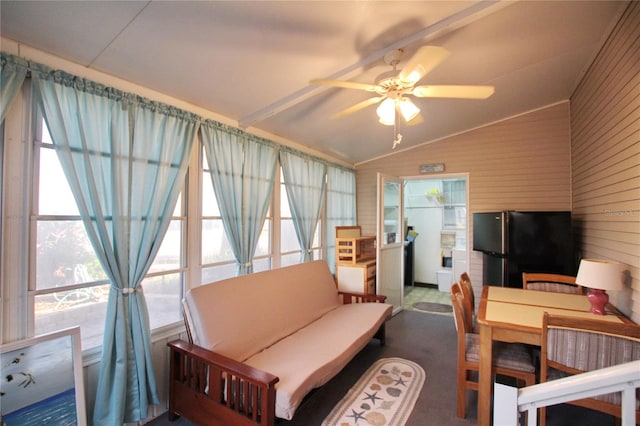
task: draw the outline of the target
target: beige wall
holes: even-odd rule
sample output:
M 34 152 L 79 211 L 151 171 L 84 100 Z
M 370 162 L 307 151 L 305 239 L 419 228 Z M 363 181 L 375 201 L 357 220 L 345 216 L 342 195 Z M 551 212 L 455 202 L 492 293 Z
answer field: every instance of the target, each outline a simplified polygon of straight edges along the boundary
M 613 302 L 636 322 L 640 322 L 640 3 L 632 2 L 575 92 L 571 100 L 573 214 L 579 228 L 581 257 L 617 260 L 626 264 L 630 272 L 625 291 L 611 294 Z
M 447 173 L 469 173 L 469 212 L 507 209 L 530 210 L 572 210 L 575 223 L 575 232 L 581 258 L 617 259 L 627 265 L 629 273 L 622 292 L 612 293 L 612 302 L 636 322 L 640 321 L 640 2 L 630 2 L 627 9 L 573 95 L 569 103 L 555 105 L 478 129 L 369 162 L 357 166 L 358 223 L 363 227 L 363 232 L 374 233 L 376 217 L 376 172 L 406 177 L 418 175 L 418 165 L 428 163 L 445 163 Z M 475 288 L 480 287 L 482 280 L 481 256 L 471 250 L 469 269 Z
M 406 177 L 419 175 L 419 165 L 430 163 L 445 163 L 445 173 L 468 173 L 469 193 L 468 215 L 476 211 L 517 210 L 571 210 L 570 136 L 569 103 L 564 102 L 461 134 L 356 166 L 358 223 L 366 233 L 375 233 L 376 213 L 376 184 L 377 172 Z M 469 270 L 475 289 L 482 285 L 482 255 L 470 250 Z M 468 247 L 472 244 L 468 237 Z

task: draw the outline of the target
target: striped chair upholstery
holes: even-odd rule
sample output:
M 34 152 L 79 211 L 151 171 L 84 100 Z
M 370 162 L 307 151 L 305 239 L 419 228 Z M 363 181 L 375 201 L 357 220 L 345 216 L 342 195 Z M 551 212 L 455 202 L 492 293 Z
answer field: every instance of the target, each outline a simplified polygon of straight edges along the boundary
M 542 382 L 584 372 L 591 371 L 640 359 L 640 326 L 633 324 L 607 323 L 601 321 L 552 315 L 545 313 L 543 321 L 543 337 L 542 341 L 540 382 Z M 620 417 L 621 392 L 618 392 L 572 402 L 574 404 L 601 411 Z M 640 421 L 640 390 L 636 398 L 636 421 Z M 541 425 L 544 425 L 544 410 L 542 410 Z
M 522 275 L 523 285 L 523 289 L 573 294 L 582 294 L 583 290 L 582 286 L 576 284 L 574 276 L 563 275 L 559 274 L 539 273 L 528 273 L 524 272 Z

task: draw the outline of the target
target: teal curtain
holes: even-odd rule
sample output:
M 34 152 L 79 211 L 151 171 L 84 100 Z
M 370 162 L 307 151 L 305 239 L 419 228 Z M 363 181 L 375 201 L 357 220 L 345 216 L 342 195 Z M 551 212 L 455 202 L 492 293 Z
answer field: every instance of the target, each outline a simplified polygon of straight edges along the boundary
M 28 66 L 28 62 L 18 57 L 0 52 L 0 124 L 3 121 L 11 103 L 17 94 L 27 74 Z
M 340 167 L 329 165 L 327 172 L 327 191 L 326 214 L 326 226 L 325 245 L 327 248 L 327 261 L 332 272 L 335 273 L 335 226 L 350 226 L 356 224 L 356 176 L 354 170 L 347 169 Z
M 305 155 L 299 154 L 283 148 L 280 152 L 280 160 L 283 171 L 285 185 L 298 241 L 302 251 L 301 262 L 313 261 L 313 253 L 311 249 L 316 226 L 320 216 L 326 182 L 327 167 L 326 163 Z
M 236 275 L 253 273 L 252 261 L 268 209 L 274 183 L 277 163 L 277 147 L 273 144 L 236 129 L 217 123 L 208 121 L 200 127 L 208 163 L 210 167 L 213 186 L 222 218 L 223 225 L 237 263 Z
M 172 212 L 184 183 L 188 161 L 199 123 L 194 115 L 61 72 L 38 66 L 32 73 L 34 88 L 59 158 L 77 203 L 91 243 L 111 283 L 107 309 L 102 354 L 93 419 L 94 425 L 117 425 L 127 422 L 136 422 L 146 418 L 149 404 L 159 403 L 152 365 L 149 322 L 145 299 L 140 284 L 156 255 L 169 224 Z

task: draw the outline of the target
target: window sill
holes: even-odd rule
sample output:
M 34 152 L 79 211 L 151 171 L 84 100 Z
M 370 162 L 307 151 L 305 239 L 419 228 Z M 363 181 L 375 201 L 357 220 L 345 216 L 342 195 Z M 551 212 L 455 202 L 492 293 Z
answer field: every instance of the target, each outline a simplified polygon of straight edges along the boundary
M 174 323 L 159 327 L 151 331 L 151 342 L 152 344 L 167 338 L 172 338 L 182 333 L 187 332 L 183 321 L 179 321 Z M 97 346 L 83 351 L 82 355 L 83 361 L 83 368 L 100 362 L 102 353 L 101 346 Z

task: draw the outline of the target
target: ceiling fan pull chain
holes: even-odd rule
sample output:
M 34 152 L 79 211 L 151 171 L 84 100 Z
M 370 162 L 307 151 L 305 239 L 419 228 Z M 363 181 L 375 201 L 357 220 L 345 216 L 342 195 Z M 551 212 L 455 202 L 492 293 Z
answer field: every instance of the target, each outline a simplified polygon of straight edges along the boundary
M 401 143 L 402 137 L 402 136 L 398 131 L 398 114 L 396 110 L 395 114 L 394 127 L 394 139 L 392 149 L 395 149 L 396 146 Z

